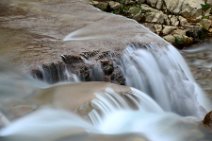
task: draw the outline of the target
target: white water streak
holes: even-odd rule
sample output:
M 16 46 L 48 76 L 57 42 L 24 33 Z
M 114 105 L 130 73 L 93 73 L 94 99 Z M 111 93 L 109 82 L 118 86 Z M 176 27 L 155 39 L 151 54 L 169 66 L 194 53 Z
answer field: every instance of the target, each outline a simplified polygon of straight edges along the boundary
M 150 97 L 146 94 L 134 88 L 131 88 L 131 93 L 121 94 L 116 93 L 113 89 L 109 88 L 108 88 L 104 90 L 106 91 L 104 92 L 98 93 L 96 94 L 96 98 L 92 100 L 92 105 L 94 108 L 89 114 L 89 116 L 93 124 L 98 125 L 101 121 L 102 123 L 102 118 L 111 113 L 116 111 L 123 110 L 131 110 L 136 109 L 136 110 L 152 112 L 158 113 L 163 112 L 163 111 L 159 105 Z
M 123 73 L 126 80 L 127 85 L 137 88 L 143 91 L 151 96 L 163 109 L 167 111 L 171 111 L 185 116 L 190 115 L 201 117 L 210 109 L 210 105 L 202 90 L 198 85 L 193 78 L 191 73 L 183 58 L 180 54 L 174 47 L 170 45 L 166 47 L 157 48 L 159 47 L 149 46 L 144 48 L 134 45 L 130 45 L 125 51 L 122 57 L 120 67 Z

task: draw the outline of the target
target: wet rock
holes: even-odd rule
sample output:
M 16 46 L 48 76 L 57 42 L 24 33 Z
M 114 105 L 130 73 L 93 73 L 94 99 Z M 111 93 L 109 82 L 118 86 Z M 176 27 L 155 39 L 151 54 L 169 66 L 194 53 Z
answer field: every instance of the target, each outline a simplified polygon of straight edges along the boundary
M 125 83 L 125 79 L 121 71 L 117 66 L 116 68 L 115 66 L 114 71 L 112 74 L 110 80 L 111 78 L 111 82 L 122 85 L 123 85 L 127 84 Z
M 86 58 L 90 58 L 96 56 L 98 54 L 99 54 L 100 51 L 98 50 L 91 50 L 93 51 L 82 52 L 80 55 Z
M 205 29 L 198 26 L 191 28 L 190 29 L 186 31 L 186 36 L 191 37 L 193 38 L 194 42 L 197 42 L 206 38 L 208 34 L 208 31 Z
M 212 128 L 212 111 L 210 111 L 210 112 L 206 114 L 205 118 L 203 120 L 203 124 L 208 127 Z
M 104 51 L 103 53 L 102 51 L 100 55 L 99 53 L 98 59 L 102 60 L 100 59 L 102 59 L 114 57 L 118 55 L 117 51 L 116 53 L 114 52 L 108 51 Z
M 61 55 L 61 57 L 64 63 L 69 64 L 78 63 L 82 63 L 83 61 L 82 57 L 78 55 Z
M 101 63 L 102 70 L 103 70 L 105 75 L 111 75 L 113 72 L 114 71 L 113 62 L 109 60 L 102 60 Z
M 44 79 L 43 72 L 42 74 L 41 70 L 32 69 L 34 70 L 31 71 L 31 76 L 32 74 L 33 78 L 35 78 L 39 80 L 43 80 Z
M 60 80 L 59 78 L 59 74 L 57 73 L 60 73 L 58 69 L 58 65 L 57 65 L 53 63 L 52 63 L 48 65 L 43 64 L 42 67 L 43 75 L 42 73 L 43 79 L 43 80 L 48 82 L 49 83 L 55 83 L 59 81 Z
M 90 75 L 89 68 L 88 67 L 84 65 L 85 66 L 81 66 L 80 68 L 80 72 L 79 77 L 82 79 L 80 80 L 87 81 L 91 81 L 91 76 Z

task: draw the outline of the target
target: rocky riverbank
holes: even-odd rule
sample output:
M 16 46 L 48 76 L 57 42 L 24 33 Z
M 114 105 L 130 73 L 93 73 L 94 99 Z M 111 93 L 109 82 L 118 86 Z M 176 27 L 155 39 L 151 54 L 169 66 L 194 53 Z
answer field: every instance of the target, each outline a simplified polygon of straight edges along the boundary
M 181 48 L 211 37 L 212 33 L 212 18 L 211 11 L 212 13 L 211 7 L 212 1 L 210 0 L 167 0 L 108 0 L 91 0 L 91 4 L 101 9 L 101 10 L 116 14 L 122 15 L 135 20 L 149 28 L 154 32 L 162 37 L 169 42 L 180 48 Z

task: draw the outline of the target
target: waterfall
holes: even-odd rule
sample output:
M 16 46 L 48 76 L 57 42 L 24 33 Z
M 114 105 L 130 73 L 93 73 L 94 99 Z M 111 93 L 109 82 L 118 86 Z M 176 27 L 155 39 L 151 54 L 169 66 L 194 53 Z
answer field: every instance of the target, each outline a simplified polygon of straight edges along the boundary
M 42 141 L 81 141 L 86 140 L 96 141 L 105 139 L 109 141 L 116 140 L 117 136 L 119 140 L 128 141 L 124 136 L 131 137 L 131 141 L 136 139 L 144 141 L 150 140 L 153 141 L 188 141 L 211 140 L 211 135 L 207 133 L 205 127 L 201 127 L 199 117 L 202 117 L 209 110 L 210 106 L 203 92 L 193 78 L 191 73 L 183 58 L 175 48 L 171 46 L 157 47 L 151 45 L 143 46 L 136 44 L 131 44 L 126 49 L 121 56 L 113 65 L 117 64 L 122 73 L 127 85 L 131 87 L 117 85 L 115 89 L 112 84 L 104 87 L 93 87 L 90 84 L 82 88 L 81 83 L 76 84 L 70 83 L 70 88 L 65 90 L 68 94 L 72 91 L 76 93 L 81 89 L 88 94 L 92 94 L 85 103 L 79 103 L 83 106 L 89 105 L 87 115 L 81 115 L 75 111 L 61 109 L 57 109 L 57 104 L 49 103 L 45 103 L 52 108 L 41 107 L 29 114 L 15 121 L 9 121 L 7 115 L 2 112 L 4 108 L 4 102 L 14 102 L 13 99 L 26 99 L 30 103 L 30 96 L 38 94 L 38 90 L 52 89 L 47 96 L 52 94 L 53 100 L 61 95 L 54 96 L 53 91 L 60 92 L 64 92 L 59 88 L 66 88 L 61 84 L 49 85 L 36 81 L 9 69 L 0 66 L 0 126 L 4 126 L 0 131 L 0 141 L 33 141 L 37 140 Z M 65 64 L 51 64 L 47 66 L 45 64 L 38 70 L 33 73 L 39 79 L 49 83 L 53 83 L 61 81 L 78 82 L 80 77 L 73 73 L 69 66 Z M 94 80 L 102 80 L 105 74 L 100 63 L 96 65 L 92 64 L 88 72 Z M 70 103 L 77 101 L 73 98 Z
M 16 121 L 14 121 L 2 129 L 0 129 L 0 137 L 1 141 L 35 141 L 35 139 L 41 141 L 79 141 L 88 140 L 97 141 L 109 138 L 108 141 L 114 141 L 116 136 L 123 135 L 127 137 L 134 134 L 139 135 L 139 136 L 132 137 L 131 140 L 137 139 L 144 141 L 150 140 L 155 141 L 184 141 L 205 140 L 210 139 L 210 135 L 208 135 L 200 128 L 197 117 L 183 117 L 173 113 L 164 112 L 158 104 L 148 95 L 134 88 L 131 88 L 124 93 L 118 91 L 111 87 L 106 87 L 105 89 L 94 93 L 95 96 L 91 102 L 93 110 L 87 114 L 90 120 L 84 119 L 72 113 L 71 111 L 53 108 L 44 107 L 21 118 Z M 94 139 L 90 139 L 93 135 Z M 118 139 L 122 141 L 126 139 Z M 74 85 L 80 85 L 79 83 Z M 98 137 L 94 136 L 98 135 Z
M 51 84 L 63 81 L 74 82 L 79 82 L 80 80 L 78 76 L 71 71 L 69 67 L 67 67 L 67 65 L 60 63 L 57 64 L 53 63 L 49 65 L 45 65 L 39 66 L 40 67 L 36 70 L 32 70 L 32 72 L 31 72 L 34 78 Z
M 134 88 L 130 88 L 130 90 L 128 93 L 120 94 L 119 94 L 112 89 L 110 88 L 106 88 L 105 91 L 97 93 L 96 94 L 96 98 L 93 99 L 91 103 L 93 107 L 93 110 L 89 113 L 89 117 L 93 124 L 96 125 L 97 125 L 102 122 L 102 119 L 110 113 L 121 110 L 136 110 L 152 112 L 157 113 L 163 112 L 163 111 L 159 105 L 150 97 L 146 94 Z
M 195 116 L 202 117 L 210 107 L 206 97 L 205 97 L 203 92 L 193 78 L 191 73 L 189 69 L 184 60 L 180 54 L 174 47 L 170 45 L 163 47 L 156 47 L 151 45 L 143 46 L 136 44 L 131 44 L 126 49 L 123 54 L 119 63 L 124 76 L 126 80 L 126 84 L 133 87 L 137 88 L 151 96 L 164 110 L 174 112 L 184 116 L 194 115 Z
M 166 111 L 174 112 L 183 116 L 194 116 L 201 117 L 209 110 L 211 106 L 208 101 L 204 94 L 204 93 L 195 81 L 185 61 L 178 51 L 171 45 L 159 47 L 152 45 L 143 45 L 134 43 L 129 45 L 124 51 L 121 58 L 116 58 L 117 60 L 113 63 L 112 67 L 116 67 L 118 64 L 118 67 L 121 71 L 123 76 L 122 76 L 125 80 L 126 85 L 131 86 L 140 90 L 144 92 L 150 96 Z M 117 75 L 118 73 L 111 74 L 107 75 L 104 69 L 103 71 L 103 66 L 102 62 L 98 61 L 91 61 L 86 59 L 82 57 L 63 57 L 64 62 L 74 62 L 69 59 L 77 59 L 82 63 L 84 63 L 84 67 L 86 75 L 82 73 L 78 73 L 78 77 L 76 74 L 72 73 L 73 67 L 68 64 L 56 64 L 44 65 L 37 71 L 33 73 L 36 77 L 41 79 L 49 83 L 53 83 L 61 81 L 78 82 L 81 80 L 94 81 L 113 81 L 111 76 Z M 106 68 L 109 68 L 110 63 L 107 62 Z M 115 58 L 109 58 L 112 60 Z
M 94 81 L 103 81 L 104 79 L 104 75 L 103 71 L 101 67 L 101 65 L 98 61 L 97 64 L 93 64 L 93 65 L 94 66 L 89 69 L 90 73 L 91 80 Z

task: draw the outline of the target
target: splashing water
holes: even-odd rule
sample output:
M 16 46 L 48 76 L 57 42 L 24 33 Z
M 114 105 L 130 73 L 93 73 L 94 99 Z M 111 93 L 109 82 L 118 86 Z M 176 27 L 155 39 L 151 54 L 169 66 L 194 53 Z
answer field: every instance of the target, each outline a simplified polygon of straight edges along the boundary
M 202 117 L 210 107 L 206 97 L 201 89 L 197 84 L 193 78 L 187 65 L 182 57 L 175 48 L 170 45 L 165 47 L 158 48 L 150 45 L 146 47 L 139 46 L 134 44 L 129 46 L 125 51 L 121 59 L 120 63 L 120 67 L 123 73 L 126 80 L 127 85 L 132 86 L 141 90 L 148 94 L 165 110 L 174 112 L 184 116 L 188 116 L 192 115 Z

